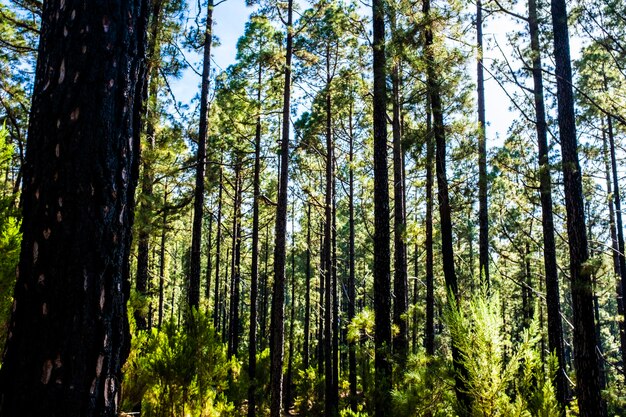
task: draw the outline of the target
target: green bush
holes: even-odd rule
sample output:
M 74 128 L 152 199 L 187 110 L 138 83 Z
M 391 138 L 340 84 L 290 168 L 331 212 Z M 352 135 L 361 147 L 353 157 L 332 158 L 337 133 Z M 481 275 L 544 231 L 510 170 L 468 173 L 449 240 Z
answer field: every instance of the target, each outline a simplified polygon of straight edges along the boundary
M 203 314 L 193 311 L 190 322 L 183 328 L 178 328 L 174 322 L 166 322 L 161 330 L 154 329 L 148 332 L 142 332 L 134 338 L 130 356 L 125 366 L 124 393 L 123 410 L 136 410 L 140 407 L 143 416 L 217 416 L 234 415 L 234 407 L 226 398 L 225 392 L 228 388 L 228 380 L 237 382 L 240 369 L 236 362 L 227 360 L 226 348 L 212 327 L 210 318 Z

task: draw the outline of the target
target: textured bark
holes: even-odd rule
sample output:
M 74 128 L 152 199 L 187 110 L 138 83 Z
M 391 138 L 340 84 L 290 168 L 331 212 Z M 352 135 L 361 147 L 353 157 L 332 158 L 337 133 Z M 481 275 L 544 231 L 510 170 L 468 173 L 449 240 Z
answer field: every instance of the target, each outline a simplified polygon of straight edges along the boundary
M 434 271 L 433 248 L 433 187 L 434 183 L 433 176 L 434 148 L 432 129 L 432 114 L 430 102 L 430 98 L 427 96 L 426 112 L 427 110 L 426 165 L 426 234 L 425 238 L 426 260 L 426 312 L 425 347 L 426 353 L 432 356 L 435 352 L 434 343 L 435 332 L 434 323 Z
M 609 115 L 607 122 L 610 155 L 613 183 L 613 197 L 615 205 L 615 209 L 617 234 L 619 273 L 619 278 L 616 286 L 617 296 L 618 313 L 622 316 L 622 320 L 619 321 L 620 325 L 620 339 L 622 354 L 622 364 L 626 363 L 626 312 L 624 306 L 623 294 L 626 292 L 626 258 L 624 254 L 625 247 L 624 242 L 623 226 L 621 204 L 621 200 L 619 184 L 617 172 L 617 164 L 615 152 L 614 134 L 613 130 L 612 119 Z
M 433 130 L 435 142 L 435 159 L 438 193 L 443 269 L 446 286 L 449 296 L 458 308 L 459 302 L 459 293 L 454 261 L 452 225 L 448 186 L 446 175 L 446 142 L 440 81 L 437 75 L 433 49 L 433 40 L 432 23 L 430 19 L 430 0 L 423 0 L 423 11 L 426 21 L 424 32 L 427 73 L 427 85 L 433 119 Z M 455 372 L 455 389 L 459 407 L 459 415 L 468 415 L 470 409 L 471 401 L 466 389 L 465 382 L 467 372 L 462 365 L 460 353 L 453 337 L 452 344 L 452 355 Z
M 574 364 L 577 382 L 576 390 L 581 417 L 593 416 L 600 417 L 606 416 L 606 407 L 601 397 L 600 360 L 596 352 L 597 346 L 593 308 L 593 300 L 591 268 L 587 263 L 589 259 L 582 190 L 582 175 L 578 157 L 569 41 L 566 5 L 564 0 L 551 0 L 551 7 L 554 38 L 555 71 L 557 82 L 558 120 L 561 145 L 563 177 L 567 218 L 567 227 L 570 261 L 570 272 L 574 333 L 573 331 Z
M 287 372 L 285 385 L 284 406 L 286 410 L 290 409 L 293 403 L 293 366 L 294 344 L 295 303 L 295 288 L 296 284 L 295 275 L 295 238 L 294 227 L 295 221 L 292 221 L 291 238 L 291 296 L 289 301 L 290 307 L 289 337 L 288 352 L 289 350 Z M 292 203 L 292 219 L 295 219 L 295 204 Z
M 391 408 L 392 354 L 390 272 L 390 251 L 388 169 L 387 152 L 386 96 L 385 21 L 384 1 L 380 0 L 374 0 L 372 5 L 373 13 L 373 121 L 374 143 L 374 221 L 375 225 L 374 238 L 374 287 L 375 333 L 375 377 L 376 381 L 375 396 L 375 417 L 387 416 Z
M 291 82 L 291 65 L 293 49 L 293 33 L 292 29 L 293 17 L 293 0 L 288 0 L 287 19 L 287 32 L 285 74 L 283 94 L 282 129 L 282 135 L 280 161 L 281 166 L 276 214 L 274 260 L 274 281 L 272 303 L 272 337 L 270 353 L 271 359 L 270 406 L 270 417 L 280 417 L 282 401 L 283 366 L 284 328 L 284 301 L 285 279 L 286 243 L 287 221 L 288 190 L 289 140 L 290 118 Z
M 310 303 L 311 299 L 310 295 L 311 287 L 311 212 L 311 203 L 307 202 L 307 233 L 306 260 L 305 303 L 304 332 L 303 361 L 303 368 L 306 372 L 309 366 L 310 334 L 310 318 L 311 308 Z
M 208 214 L 209 220 L 207 232 L 208 235 L 207 240 L 207 259 L 206 276 L 205 297 L 207 305 L 207 309 L 209 308 L 211 291 L 212 260 L 212 249 L 213 227 L 213 214 L 212 212 Z
M 532 71 L 534 86 L 534 101 L 536 117 L 536 126 L 538 145 L 538 155 L 541 205 L 542 209 L 542 222 L 546 292 L 546 301 L 548 321 L 548 342 L 550 351 L 556 355 L 558 367 L 554 382 L 557 398 L 560 404 L 564 406 L 567 401 L 568 393 L 565 369 L 563 334 L 560 306 L 560 298 L 553 217 L 552 184 L 548 154 L 549 150 L 547 135 L 547 128 L 543 86 L 543 78 L 539 37 L 538 14 L 536 0 L 528 0 L 529 14 L 529 29 L 531 41 L 531 49 L 533 53 L 532 66 Z
M 398 333 L 393 340 L 394 355 L 401 367 L 405 363 L 408 352 L 408 328 L 406 316 L 408 305 L 408 293 L 407 250 L 405 238 L 406 221 L 404 175 L 404 156 L 402 146 L 400 80 L 400 63 L 395 63 L 392 69 L 392 126 L 393 148 L 394 220 L 394 289 L 393 322 L 398 328 Z M 391 28 L 395 32 L 395 12 L 391 12 Z
M 22 200 L 23 213 L 21 250 L 6 348 L 0 373 L 0 416 L 117 416 L 120 395 L 121 369 L 131 347 L 126 305 L 129 294 L 129 258 L 134 207 L 134 193 L 137 183 L 143 88 L 145 81 L 144 55 L 148 5 L 146 1 L 85 2 L 73 0 L 44 2 L 26 156 Z
M 212 39 L 212 26 L 213 0 L 208 0 L 203 52 L 203 64 L 200 101 L 200 114 L 196 163 L 196 174 L 194 194 L 194 204 L 190 269 L 188 293 L 188 303 L 190 308 L 198 308 L 200 300 L 201 251 L 202 233 L 202 224 L 204 204 L 204 188 L 206 161 L 206 144 L 208 133 L 208 118 L 209 96 L 211 49 Z
M 478 118 L 478 157 L 479 179 L 478 183 L 479 189 L 479 263 L 481 284 L 488 289 L 490 285 L 489 270 L 489 249 L 488 226 L 488 203 L 487 190 L 488 186 L 487 175 L 486 127 L 485 104 L 483 59 L 482 0 L 477 0 L 476 24 L 477 32 L 477 74 Z
M 348 320 L 349 324 L 354 318 L 355 314 L 356 284 L 355 283 L 355 239 L 354 216 L 354 144 L 353 111 L 353 104 L 351 101 L 349 109 L 349 203 L 349 264 L 348 287 Z M 349 369 L 350 405 L 352 411 L 357 412 L 357 374 L 356 351 L 354 342 L 350 342 L 348 355 Z
M 257 85 L 257 101 L 258 105 L 257 112 L 255 132 L 255 150 L 253 186 L 253 214 L 251 260 L 250 295 L 250 316 L 248 362 L 248 371 L 250 382 L 248 393 L 248 417 L 255 417 L 256 400 L 255 396 L 256 386 L 256 349 L 257 343 L 256 339 L 257 319 L 258 272 L 259 221 L 260 174 L 261 170 L 260 160 L 261 144 L 261 121 L 262 69 L 262 61 L 259 60 Z
M 214 328 L 218 330 L 220 319 L 220 309 L 221 305 L 220 292 L 220 265 L 221 261 L 222 225 L 223 182 L 223 174 L 222 159 L 220 159 L 220 172 L 219 183 L 218 200 L 216 234 L 216 251 L 215 274 L 215 284 L 214 297 L 213 314 Z
M 162 218 L 159 257 L 159 288 L 158 311 L 158 319 L 157 326 L 160 331 L 163 319 L 164 295 L 165 267 L 165 257 L 167 229 L 167 217 L 168 211 L 163 209 Z M 164 193 L 164 208 L 167 204 L 167 198 L 168 194 L 166 182 Z
M 241 163 L 238 157 L 235 163 L 235 174 L 233 214 L 233 223 L 232 234 L 233 238 L 232 245 L 231 274 L 230 300 L 229 321 L 229 332 L 228 357 L 238 354 L 240 337 L 240 318 L 239 314 L 240 294 L 240 285 L 241 277 L 240 273 L 241 253 L 241 209 L 242 195 L 241 172 Z
M 331 81 L 330 70 L 330 50 L 327 46 L 326 53 L 326 75 L 325 119 L 326 127 L 325 135 L 326 143 L 325 200 L 324 204 L 325 210 L 324 237 L 324 264 L 323 269 L 325 286 L 324 307 L 324 325 L 325 335 L 324 339 L 325 375 L 325 416 L 330 417 L 336 415 L 338 405 L 335 400 L 334 385 L 334 371 L 333 348 L 332 344 L 334 335 L 333 328 L 334 305 L 333 301 L 334 297 L 332 281 L 333 270 L 332 237 L 333 206 L 334 196 L 334 167 L 333 163 L 334 157 L 334 146 L 332 136 L 332 106 L 330 86 Z

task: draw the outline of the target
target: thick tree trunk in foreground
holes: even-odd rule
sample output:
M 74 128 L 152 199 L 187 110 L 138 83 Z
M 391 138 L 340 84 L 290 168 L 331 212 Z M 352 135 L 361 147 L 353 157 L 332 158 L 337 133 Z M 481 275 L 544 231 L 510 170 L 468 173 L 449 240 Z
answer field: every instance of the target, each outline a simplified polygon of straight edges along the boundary
M 272 333 L 270 353 L 271 359 L 270 406 L 270 417 L 280 417 L 281 412 L 282 398 L 283 372 L 282 372 L 284 353 L 284 304 L 287 220 L 288 192 L 289 137 L 290 118 L 291 78 L 291 65 L 293 49 L 293 34 L 292 30 L 293 16 L 293 0 L 289 0 L 287 14 L 287 31 L 285 77 L 283 95 L 282 130 L 282 135 L 280 161 L 281 165 L 276 216 L 276 226 L 274 256 L 274 281 L 272 303 Z
M 116 416 L 118 411 L 122 366 L 131 347 L 126 308 L 129 292 L 129 257 L 134 205 L 134 193 L 137 181 L 146 27 L 148 9 L 146 1 L 87 2 L 67 0 L 44 2 L 39 50 L 24 171 L 22 245 L 7 343 L 0 375 L 0 416 Z
M 601 417 L 606 416 L 605 404 L 601 397 L 600 360 L 596 351 L 597 345 L 593 307 L 593 299 L 591 267 L 586 264 L 589 259 L 582 190 L 582 175 L 578 157 L 573 92 L 566 5 L 564 0 L 551 0 L 551 8 L 554 37 L 555 71 L 557 82 L 558 116 L 559 132 L 561 143 L 563 177 L 567 218 L 567 227 L 570 258 L 570 270 L 574 332 L 573 343 L 577 385 L 576 390 L 581 417 Z
M 568 394 L 565 367 L 563 335 L 560 306 L 560 298 L 553 217 L 552 184 L 549 161 L 549 150 L 543 88 L 543 78 L 539 37 L 538 14 L 536 0 L 529 0 L 528 4 L 529 12 L 529 29 L 531 40 L 531 48 L 533 52 L 532 67 L 538 148 L 540 191 L 544 252 L 544 260 L 546 291 L 546 300 L 548 320 L 548 338 L 549 348 L 557 357 L 558 369 L 554 382 L 557 399 L 562 406 L 566 405 Z
M 213 0 L 208 0 L 204 42 L 202 78 L 200 100 L 200 115 L 196 163 L 196 174 L 194 194 L 194 210 L 192 232 L 192 239 L 188 297 L 189 308 L 198 308 L 200 300 L 201 249 L 202 233 L 202 224 L 204 204 L 204 186 L 206 162 L 206 144 L 208 133 L 208 117 L 209 95 L 211 48 L 212 40 L 212 26 Z
M 373 127 L 374 135 L 374 212 L 375 223 L 374 242 L 374 287 L 375 333 L 375 375 L 376 380 L 375 399 L 375 416 L 380 417 L 388 415 L 391 405 L 392 358 L 391 345 L 392 341 L 391 324 L 390 264 L 389 199 L 387 153 L 387 144 L 385 52 L 385 17 L 384 2 L 380 0 L 374 0 L 372 5 L 373 11 Z

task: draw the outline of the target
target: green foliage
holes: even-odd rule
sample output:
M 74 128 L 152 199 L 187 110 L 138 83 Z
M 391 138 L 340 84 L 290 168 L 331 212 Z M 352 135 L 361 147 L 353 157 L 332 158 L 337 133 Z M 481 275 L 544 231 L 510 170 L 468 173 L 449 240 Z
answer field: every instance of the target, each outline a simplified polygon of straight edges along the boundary
M 537 346 L 540 339 L 537 322 L 533 321 L 530 326 L 523 331 L 522 340 L 513 354 L 509 355 L 510 343 L 503 331 L 503 323 L 499 311 L 501 304 L 498 296 L 478 296 L 461 309 L 452 302 L 446 315 L 446 321 L 461 355 L 461 361 L 466 371 L 465 380 L 467 392 L 471 398 L 471 416 L 524 416 L 537 415 L 555 417 L 560 415 L 550 377 L 546 376 L 542 368 L 540 355 Z
M 3 346 L 6 339 L 6 331 L 10 313 L 10 308 L 13 298 L 13 287 L 15 283 L 15 272 L 19 257 L 21 239 L 19 210 L 16 205 L 17 194 L 13 194 L 9 183 L 5 181 L 4 174 L 0 180 L 0 350 L 3 350 Z M 13 145 L 8 143 L 8 133 L 4 127 L 0 127 L 0 172 L 4 172 L 8 168 L 14 153 Z
M 134 340 L 129 359 L 125 366 L 124 395 L 123 410 L 134 409 L 140 403 L 143 416 L 207 416 L 230 415 L 234 413 L 234 406 L 226 400 L 225 393 L 228 387 L 228 380 L 237 381 L 241 370 L 236 362 L 226 360 L 226 348 L 213 328 L 209 317 L 194 311 L 185 328 L 178 328 L 173 321 L 166 322 L 161 330 L 154 329 L 150 332 L 141 332 Z
M 449 362 L 441 359 L 430 358 L 423 350 L 409 357 L 403 374 L 392 394 L 394 410 L 394 416 L 448 416 L 454 414 L 453 405 L 455 400 L 453 388 L 454 384 L 452 370 Z

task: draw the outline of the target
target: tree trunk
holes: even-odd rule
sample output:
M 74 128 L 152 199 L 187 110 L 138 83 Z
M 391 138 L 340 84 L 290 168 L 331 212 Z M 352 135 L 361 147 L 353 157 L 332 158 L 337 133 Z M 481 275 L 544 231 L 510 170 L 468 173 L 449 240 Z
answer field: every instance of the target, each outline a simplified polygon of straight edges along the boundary
M 552 184 L 549 161 L 549 150 L 543 88 L 543 79 L 539 33 L 537 5 L 536 0 L 529 0 L 529 29 L 531 40 L 531 49 L 533 53 L 532 70 L 534 86 L 534 100 L 536 116 L 536 125 L 538 145 L 538 155 L 541 205 L 542 209 L 542 221 L 546 291 L 546 301 L 548 321 L 548 340 L 550 351 L 556 355 L 558 367 L 554 382 L 557 399 L 563 408 L 567 402 L 568 392 L 565 370 L 564 348 L 560 304 L 560 298 L 553 217 Z
M 295 276 L 295 235 L 294 231 L 295 215 L 295 203 L 292 203 L 292 209 L 291 250 L 291 286 L 290 309 L 289 338 L 288 352 L 289 350 L 285 393 L 284 398 L 284 408 L 288 411 L 293 403 L 293 387 L 292 383 L 293 369 L 294 341 L 295 304 L 295 287 L 296 283 Z
M 435 160 L 438 189 L 438 196 L 442 245 L 442 256 L 444 276 L 447 290 L 451 298 L 450 303 L 455 303 L 459 309 L 459 293 L 454 261 L 452 225 L 448 186 L 446 175 L 446 142 L 442 103 L 441 99 L 440 82 L 436 72 L 433 49 L 433 42 L 432 23 L 430 19 L 430 0 L 423 0 L 423 10 L 426 21 L 424 34 L 427 71 L 427 86 L 429 93 L 433 118 L 433 129 L 435 141 Z M 459 350 L 456 346 L 456 342 L 453 337 L 452 344 L 452 355 L 455 371 L 455 390 L 460 409 L 458 410 L 461 415 L 468 415 L 471 403 L 470 398 L 466 391 L 465 382 L 467 372 L 462 364 Z
M 282 135 L 280 161 L 281 165 L 276 216 L 276 226 L 274 256 L 274 281 L 272 303 L 272 339 L 271 350 L 270 417 L 280 417 L 282 401 L 282 389 L 283 375 L 282 371 L 284 339 L 284 301 L 285 279 L 286 243 L 287 221 L 288 190 L 289 140 L 290 118 L 291 80 L 291 65 L 293 49 L 293 34 L 292 30 L 293 16 L 293 0 L 288 0 L 287 20 L 285 76 L 283 95 L 282 128 Z
M 375 400 L 375 417 L 386 416 L 391 408 L 392 355 L 391 350 L 392 339 L 391 328 L 390 257 L 389 204 L 387 149 L 386 100 L 385 16 L 384 2 L 380 0 L 374 0 L 372 5 L 373 13 L 373 125 L 374 137 L 374 212 L 375 221 L 374 244 L 374 285 L 375 335 L 375 373 L 376 377 Z
M 618 320 L 619 327 L 620 345 L 622 352 L 622 364 L 626 363 L 626 332 L 624 320 L 624 287 L 625 275 L 622 265 L 626 265 L 624 258 L 624 232 L 622 228 L 622 201 L 619 192 L 619 183 L 617 177 L 617 167 L 615 157 L 615 145 L 613 135 L 613 125 L 609 117 L 608 134 L 610 141 L 610 152 L 606 142 L 607 132 L 602 128 L 602 141 L 604 149 L 604 155 L 606 171 L 606 187 L 609 198 L 609 226 L 611 229 L 611 246 L 613 249 L 613 266 L 617 280 L 617 284 L 615 287 L 617 295 L 617 313 L 622 316 L 622 320 Z M 615 187 L 611 193 L 611 175 L 612 176 Z M 621 246 L 619 236 L 621 229 Z M 614 201 L 617 208 L 617 214 L 614 205 Z
M 208 217 L 209 217 L 209 221 L 207 233 L 208 233 L 207 248 L 207 257 L 206 278 L 205 297 L 207 305 L 207 312 L 208 312 L 210 301 L 211 286 L 212 264 L 212 254 L 213 220 L 213 213 L 211 212 Z
M 232 250 L 231 277 L 231 294 L 229 318 L 230 316 L 229 333 L 228 358 L 238 353 L 240 329 L 239 307 L 240 301 L 240 282 L 241 238 L 241 196 L 242 192 L 241 179 L 241 163 L 238 156 L 236 157 L 235 166 L 235 181 L 233 215 L 233 227 L 232 231 L 233 235 Z
M 209 96 L 211 49 L 212 39 L 212 26 L 213 0 L 208 0 L 204 44 L 202 77 L 200 101 L 200 114 L 196 165 L 196 174 L 194 194 L 194 208 L 189 282 L 188 295 L 188 303 L 190 308 L 198 309 L 200 298 L 201 250 L 202 225 L 204 202 L 204 188 L 206 160 L 206 144 L 208 132 L 208 118 Z
M 323 266 L 325 286 L 324 309 L 324 325 L 325 333 L 324 342 L 325 370 L 325 416 L 330 417 L 337 413 L 337 404 L 335 400 L 334 387 L 333 335 L 333 319 L 334 313 L 332 272 L 333 266 L 332 245 L 333 195 L 334 189 L 333 185 L 334 171 L 333 167 L 334 151 L 331 126 L 332 122 L 331 92 L 330 59 L 330 50 L 327 45 L 326 52 L 326 96 L 325 100 L 326 122 L 326 159 L 325 198 L 324 251 L 324 257 L 325 261 Z
M 143 88 L 145 81 L 144 58 L 148 3 L 144 1 L 87 2 L 68 0 L 44 2 L 39 48 L 31 110 L 22 196 L 22 243 L 7 343 L 0 375 L 0 416 L 117 416 L 120 396 L 121 370 L 131 348 L 126 306 L 129 295 L 129 259 L 134 208 L 134 194 L 137 183 Z
M 348 322 L 351 323 L 355 316 L 355 302 L 356 296 L 355 273 L 355 240 L 354 217 L 354 138 L 353 115 L 353 102 L 351 101 L 349 107 L 349 203 L 349 264 L 348 287 Z M 357 412 L 357 380 L 356 357 L 355 342 L 349 342 L 349 351 L 348 355 L 349 369 L 350 407 L 353 412 Z
M 223 174 L 223 166 L 222 168 L 223 159 L 220 157 L 220 173 L 218 197 L 216 242 L 216 252 L 215 275 L 214 303 L 213 310 L 214 327 L 218 332 L 219 325 L 221 301 L 220 296 L 220 265 L 221 261 L 222 225 L 222 218 Z
M 255 417 L 256 400 L 255 396 L 256 386 L 256 351 L 257 343 L 256 339 L 257 317 L 258 270 L 259 212 L 260 182 L 260 175 L 261 129 L 262 131 L 261 119 L 262 103 L 261 105 L 262 85 L 262 62 L 259 58 L 258 72 L 257 103 L 257 112 L 255 132 L 255 150 L 253 188 L 253 214 L 251 259 L 250 296 L 250 315 L 248 363 L 248 370 L 250 381 L 248 393 L 248 417 Z
M 408 352 L 408 329 L 406 316 L 408 305 L 407 251 L 405 238 L 406 226 L 405 194 L 404 183 L 404 156 L 402 146 L 402 135 L 400 119 L 401 108 L 400 85 L 400 63 L 395 63 L 392 69 L 392 125 L 393 147 L 394 207 L 394 291 L 393 322 L 398 328 L 398 332 L 393 341 L 394 355 L 401 367 L 405 363 Z M 395 31 L 395 12 L 392 12 L 392 31 Z
M 490 286 L 489 269 L 489 249 L 488 226 L 488 203 L 487 190 L 488 186 L 487 171 L 486 128 L 484 81 L 483 56 L 483 35 L 482 26 L 483 22 L 482 13 L 482 0 L 477 0 L 476 26 L 477 30 L 477 85 L 478 107 L 478 157 L 479 179 L 478 183 L 479 187 L 479 263 L 481 284 L 488 290 Z
M 167 216 L 168 212 L 165 208 L 167 204 L 167 198 L 168 194 L 167 185 L 167 181 L 165 185 L 163 203 L 162 224 L 159 257 L 159 289 L 158 312 L 158 329 L 161 329 L 163 319 L 164 293 L 165 271 L 165 245 L 167 233 Z
M 434 323 L 434 266 L 433 243 L 433 187 L 434 183 L 433 176 L 434 148 L 432 128 L 432 111 L 430 101 L 430 94 L 428 94 L 426 106 L 427 118 L 426 122 L 427 126 L 426 149 L 426 232 L 425 240 L 426 258 L 426 313 L 425 346 L 426 353 L 431 356 L 435 354 L 434 343 L 435 332 Z
M 551 7 L 554 38 L 555 70 L 557 82 L 558 119 L 561 144 L 563 177 L 567 218 L 567 227 L 570 258 L 570 271 L 574 332 L 573 343 L 577 385 L 576 390 L 581 417 L 594 416 L 601 417 L 606 416 L 606 408 L 601 396 L 600 367 L 599 360 L 596 350 L 595 323 L 593 311 L 593 299 L 591 273 L 591 267 L 586 264 L 588 260 L 588 244 L 585 226 L 584 208 L 582 190 L 582 175 L 578 157 L 573 93 L 566 5 L 564 0 L 551 0 Z

